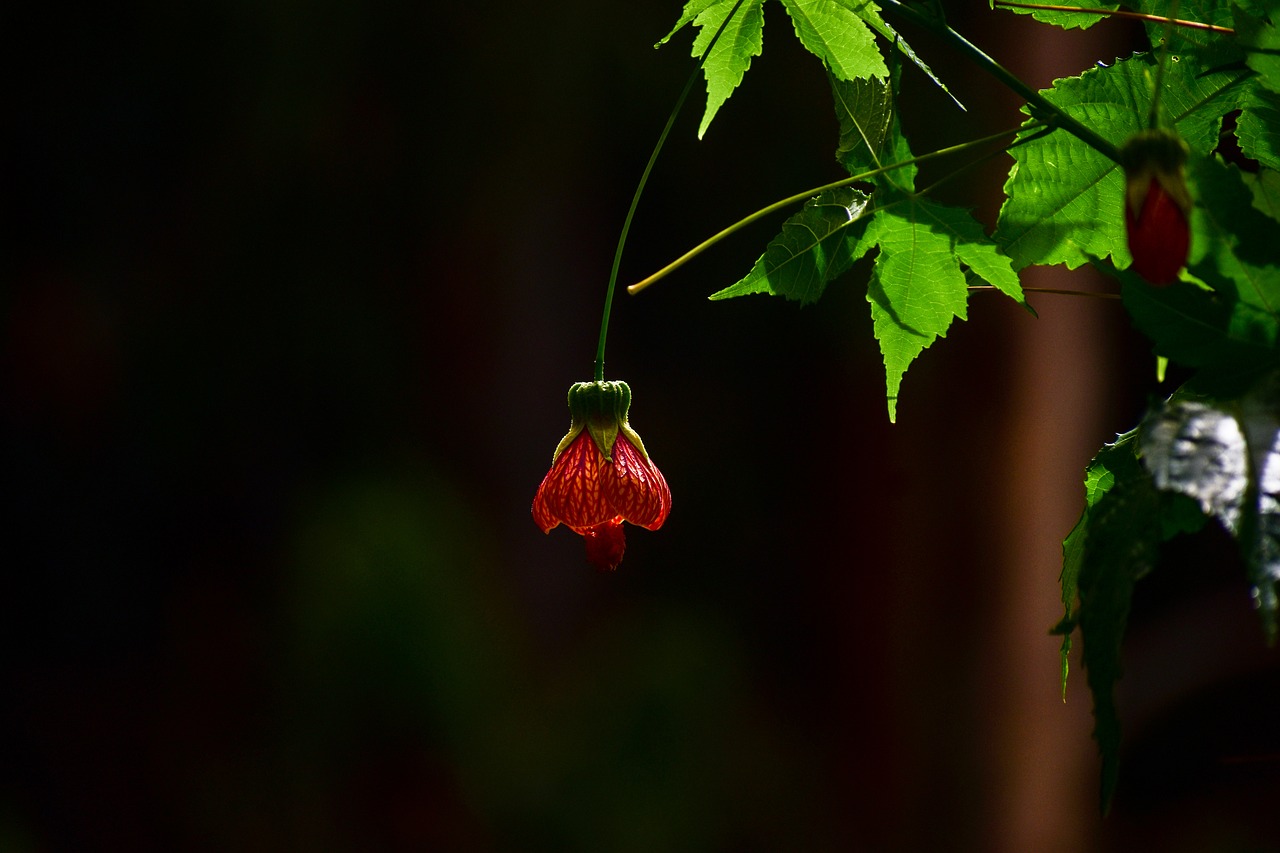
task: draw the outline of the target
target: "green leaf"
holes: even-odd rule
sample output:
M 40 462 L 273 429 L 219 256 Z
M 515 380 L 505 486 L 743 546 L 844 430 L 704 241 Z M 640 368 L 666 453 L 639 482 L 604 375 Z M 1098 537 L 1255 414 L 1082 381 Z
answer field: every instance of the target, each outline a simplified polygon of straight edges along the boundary
M 711 295 L 709 299 L 718 300 L 758 293 L 778 295 L 807 304 L 818 300 L 828 282 L 844 272 L 871 247 L 859 241 L 870 213 L 868 195 L 852 187 L 825 192 L 807 202 L 802 210 L 785 221 L 781 232 L 769 245 L 747 276 L 731 286 Z
M 1253 197 L 1252 206 L 1275 222 L 1280 223 L 1280 171 L 1263 168 L 1256 174 L 1241 173 L 1241 178 L 1249 188 Z M 1278 116 L 1277 126 L 1280 126 L 1280 116 Z
M 1236 134 L 1242 152 L 1268 169 L 1280 170 L 1280 134 L 1276 133 L 1280 125 L 1280 95 L 1264 88 L 1252 79 L 1244 88 L 1240 97 L 1241 114 L 1237 117 Z
M 1094 703 L 1095 733 L 1102 759 L 1100 800 L 1104 814 L 1109 808 L 1118 779 L 1120 724 L 1114 701 L 1114 686 L 1121 673 L 1121 647 L 1136 581 L 1154 568 L 1158 554 L 1160 501 L 1150 479 L 1133 455 L 1133 442 L 1115 445 L 1104 463 L 1114 482 L 1086 512 L 1086 530 L 1078 578 L 1080 604 L 1078 617 L 1084 649 L 1083 660 Z
M 1093 258 L 1115 257 L 1119 266 L 1128 265 L 1123 212 L 1124 178 L 1119 166 L 1071 135 L 1058 130 L 1010 150 L 1016 162 L 1004 189 L 1008 197 L 1001 209 L 995 237 L 1019 268 L 1032 264 L 1064 264 L 1073 269 Z M 1122 141 L 1144 126 L 1150 103 L 1154 68 L 1150 56 L 1137 56 L 1106 68 L 1091 69 L 1078 77 L 1059 80 L 1043 95 L 1073 117 L 1116 142 Z M 1217 145 L 1220 116 L 1238 103 L 1240 73 L 1225 71 L 1202 72 L 1193 62 L 1171 63 L 1165 74 L 1164 104 L 1192 152 L 1205 155 Z M 1030 122 L 1020 138 L 1028 139 L 1033 130 Z
M 1085 29 L 1103 20 L 1105 16 L 1074 12 L 997 6 L 1000 10 L 1033 17 L 1036 21 L 1066 29 L 1078 28 Z M 1100 9 L 1112 11 L 1118 8 L 1118 4 L 1099 2 L 1095 0 L 1084 0 L 1069 4 L 1082 9 Z M 1055 5 L 1046 3 L 1041 5 Z
M 1135 326 L 1153 341 L 1155 353 L 1187 367 L 1210 371 L 1214 381 L 1238 385 L 1249 382 L 1260 367 L 1265 367 L 1276 360 L 1276 350 L 1265 340 L 1259 340 L 1249 324 L 1235 321 L 1236 304 L 1219 294 L 1182 282 L 1163 288 L 1154 288 L 1134 272 L 1110 270 L 1121 280 L 1123 302 Z
M 880 247 L 867 296 L 871 309 L 874 329 L 885 363 L 889 420 L 896 420 L 897 399 L 902 378 L 911 362 L 947 330 L 954 318 L 965 319 L 969 283 L 960 263 L 997 288 L 1022 303 L 1022 290 L 1008 259 L 998 252 L 969 213 L 915 197 L 907 197 L 878 209 L 862 240 Z
M 853 176 L 882 166 L 881 156 L 894 119 L 894 100 L 891 81 L 874 78 L 845 81 L 829 74 L 828 78 L 832 89 L 836 115 L 839 125 L 839 140 L 835 158 Z
M 961 110 L 965 110 L 964 106 L 916 53 L 900 34 L 884 21 L 877 6 L 868 0 L 838 0 L 838 2 L 858 15 L 869 27 L 897 49 L 900 54 L 924 73 L 943 91 L 952 99 Z
M 1215 289 L 1241 304 L 1235 315 L 1236 324 L 1254 329 L 1256 333 L 1241 334 L 1274 345 L 1280 330 L 1280 227 L 1253 206 L 1253 195 L 1240 170 L 1210 157 L 1191 161 L 1191 175 L 1197 188 L 1198 202 L 1193 220 L 1193 247 L 1189 263 L 1192 273 L 1215 285 Z
M 1060 649 L 1061 661 L 1061 687 L 1064 702 L 1069 672 L 1069 654 L 1072 648 L 1071 637 L 1077 621 L 1076 608 L 1080 570 L 1083 564 L 1090 512 L 1095 505 L 1114 485 L 1116 476 L 1112 473 L 1110 457 L 1125 453 L 1133 453 L 1128 445 L 1134 440 L 1135 432 L 1130 431 L 1102 449 L 1086 468 L 1085 484 L 1086 506 L 1076 524 L 1063 542 L 1063 568 L 1059 578 L 1065 615 L 1051 633 L 1063 634 L 1064 639 Z
M 698 138 L 702 138 L 717 112 L 741 82 L 753 58 L 762 52 L 763 0 L 744 0 L 712 48 L 703 65 L 707 88 L 707 105 L 698 130 Z M 677 32 L 690 22 L 701 29 L 693 43 L 691 56 L 701 57 L 727 17 L 734 11 L 737 0 L 689 0 L 678 23 L 655 47 L 664 44 Z
M 1239 43 L 1245 52 L 1247 65 L 1258 73 L 1262 85 L 1273 92 L 1280 93 L 1280 30 L 1273 21 L 1253 15 L 1241 8 L 1234 7 L 1234 25 Z
M 888 69 L 875 43 L 874 36 L 861 16 L 847 6 L 833 0 L 782 0 L 793 23 L 797 36 L 806 49 L 822 60 L 829 72 L 843 81 L 871 77 L 888 77 Z

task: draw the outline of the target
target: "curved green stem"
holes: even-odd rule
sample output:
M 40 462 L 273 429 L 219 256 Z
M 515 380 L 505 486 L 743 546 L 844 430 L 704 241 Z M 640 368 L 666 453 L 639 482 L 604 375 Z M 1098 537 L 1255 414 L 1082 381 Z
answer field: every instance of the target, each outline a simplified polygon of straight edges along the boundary
M 644 169 L 624 220 L 615 253 L 608 283 L 594 366 L 594 377 L 596 381 L 604 381 L 604 358 L 607 334 L 616 282 L 625 243 L 640 198 L 654 165 L 679 112 L 698 78 L 699 73 L 719 38 L 742 4 L 744 0 L 738 0 L 709 42 L 679 96 Z
M 953 29 L 939 16 L 931 17 L 899 0 L 883 0 L 884 7 L 890 9 L 948 41 L 970 59 L 1024 99 L 1031 105 L 1033 115 L 1048 123 L 1062 128 L 1113 161 L 1119 163 L 1120 157 L 1118 147 L 1071 116 L 1030 87 Z
M 878 175 L 981 145 L 1018 132 L 1027 128 L 1019 127 L 924 154 L 899 163 L 884 166 L 850 177 L 809 189 L 784 198 L 756 211 L 705 240 L 653 274 L 638 282 L 628 286 L 628 293 L 634 295 L 663 278 L 720 241 L 763 217 L 796 203 L 804 201 L 825 191 L 836 189 L 861 181 L 865 181 Z

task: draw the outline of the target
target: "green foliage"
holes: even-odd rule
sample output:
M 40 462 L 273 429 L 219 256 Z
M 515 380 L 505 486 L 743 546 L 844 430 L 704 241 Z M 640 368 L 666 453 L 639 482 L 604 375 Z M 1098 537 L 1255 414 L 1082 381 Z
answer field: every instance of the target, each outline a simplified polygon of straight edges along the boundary
M 1104 15 L 1092 15 L 1076 12 L 1068 12 L 1053 10 L 1001 7 L 1006 11 L 1018 14 L 1029 15 L 1039 22 L 1067 29 L 1079 28 L 1085 29 L 1104 20 Z M 1097 0 L 1082 0 L 1084 1 L 1071 4 L 1081 9 L 1116 10 L 1119 4 L 1097 2 Z M 1066 5 L 1064 4 L 1046 4 L 1040 5 Z
M 781 0 L 801 43 L 827 67 L 839 133 L 835 159 L 849 176 L 791 199 L 805 199 L 743 279 L 713 294 L 713 300 L 763 293 L 809 304 L 818 301 L 835 279 L 866 268 L 866 295 L 885 366 L 889 417 L 895 419 L 902 380 L 910 364 L 967 313 L 967 295 L 980 281 L 1025 304 L 1017 272 L 1032 265 L 1094 266 L 1115 278 L 1133 325 L 1150 338 L 1157 358 L 1192 374 L 1185 387 L 1150 410 L 1139 427 L 1103 448 L 1086 470 L 1084 514 L 1063 543 L 1061 661 L 1064 695 L 1073 633 L 1079 628 L 1103 765 L 1101 797 L 1105 810 L 1116 788 L 1120 735 L 1114 692 L 1134 585 L 1158 566 L 1161 543 L 1217 522 L 1237 540 L 1268 640 L 1280 631 L 1280 104 L 1280 38 L 1274 5 L 1264 0 L 1142 0 L 1129 6 L 1149 15 L 1165 15 L 1235 29 L 1234 33 L 1148 22 L 1145 29 L 1156 50 L 1088 69 L 1037 94 L 945 25 L 940 3 L 880 0 L 884 10 L 934 32 L 1024 97 L 1026 118 L 1009 150 L 1013 160 L 994 234 L 989 237 L 967 211 L 938 204 L 917 183 L 918 160 L 897 120 L 902 57 L 937 82 L 931 71 L 866 0 Z M 1116 154 L 1125 141 L 1154 124 L 1174 130 L 1187 144 L 1191 247 L 1181 280 L 1157 289 L 1131 270 L 1125 230 L 1126 176 Z M 700 135 L 761 50 L 762 0 L 746 0 L 707 60 L 708 104 Z M 690 0 L 674 31 L 691 22 L 702 28 L 693 50 L 698 55 L 733 7 L 731 0 Z M 1102 16 L 1051 11 L 1013 10 L 1058 27 L 1086 28 Z M 885 59 L 873 37 L 897 49 Z M 1114 9 L 1116 5 L 1087 0 L 1087 8 Z
M 1062 264 L 1074 269 L 1093 257 L 1115 257 L 1122 267 L 1129 261 L 1124 232 L 1124 175 L 1119 166 L 1071 134 L 1057 132 L 1031 139 L 1037 122 L 1029 119 L 1021 138 L 1029 141 L 1010 150 L 1016 162 L 1005 188 L 1007 199 L 1000 211 L 995 237 L 1019 269 L 1031 264 Z M 1141 55 L 1055 82 L 1044 96 L 1070 116 L 1120 142 L 1143 128 L 1151 105 L 1151 88 L 1156 65 L 1150 55 Z M 1206 156 L 1219 142 L 1220 115 L 1238 106 L 1240 72 L 1217 71 L 1204 74 L 1187 61 L 1166 69 L 1167 87 L 1161 103 L 1194 156 Z

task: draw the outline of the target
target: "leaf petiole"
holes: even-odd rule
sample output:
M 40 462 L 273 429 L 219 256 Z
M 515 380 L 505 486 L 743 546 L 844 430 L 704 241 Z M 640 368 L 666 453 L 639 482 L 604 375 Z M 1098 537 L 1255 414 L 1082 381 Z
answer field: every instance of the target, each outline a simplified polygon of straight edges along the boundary
M 616 249 L 608 282 L 594 366 L 594 377 L 596 381 L 604 381 L 604 354 L 613 298 L 622 255 L 628 233 L 641 196 L 650 174 L 680 111 L 711 51 L 729 23 L 745 0 L 737 1 L 709 42 L 706 49 L 700 57 L 673 108 L 643 171 L 624 220 Z
M 1103 17 L 1116 17 L 1155 23 L 1166 23 L 1185 28 L 1210 31 L 1234 36 L 1235 30 L 1231 28 L 1194 21 L 1124 10 L 1087 9 L 1079 7 L 1012 2 L 1005 0 L 995 0 L 994 4 L 995 8 L 1017 8 L 1033 10 L 1064 12 L 1075 12 Z
M 1019 127 L 924 154 L 901 162 L 883 166 L 860 174 L 806 190 L 780 200 L 758 210 L 708 238 L 653 274 L 627 287 L 628 293 L 635 295 L 666 276 L 709 248 L 734 233 L 764 217 L 794 204 L 805 201 L 826 191 L 840 188 L 862 181 L 866 181 L 878 175 L 985 144 L 1025 130 L 1027 127 Z
M 884 0 L 884 5 L 948 41 L 978 65 L 1028 102 L 1033 116 L 1067 131 L 1114 162 L 1120 163 L 1120 156 L 1118 147 L 1070 115 L 1029 86 L 948 25 L 940 16 L 929 16 L 899 0 Z

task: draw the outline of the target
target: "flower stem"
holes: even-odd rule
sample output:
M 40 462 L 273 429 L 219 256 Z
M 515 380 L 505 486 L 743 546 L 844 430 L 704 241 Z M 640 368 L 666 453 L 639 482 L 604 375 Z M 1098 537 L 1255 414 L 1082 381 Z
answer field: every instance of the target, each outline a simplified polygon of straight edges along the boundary
M 635 295 L 666 276 L 709 248 L 734 233 L 764 217 L 793 204 L 804 201 L 826 191 L 843 187 L 861 181 L 865 181 L 878 175 L 990 142 L 1027 128 L 1019 127 L 924 154 L 905 161 L 884 166 L 853 176 L 806 190 L 769 204 L 708 238 L 653 274 L 627 287 L 628 293 Z
M 640 198 L 649 176 L 672 128 L 679 112 L 693 87 L 704 64 L 718 40 L 744 1 L 738 0 L 711 39 L 698 61 L 677 100 L 659 137 L 641 176 L 624 220 L 616 249 L 608 282 L 594 366 L 594 377 L 596 381 L 604 381 L 604 358 L 607 334 L 616 283 L 625 242 Z
M 949 26 L 937 11 L 934 15 L 926 14 L 900 0 L 884 0 L 883 5 L 948 41 L 971 60 L 1028 102 L 1034 116 L 1048 123 L 1062 128 L 1116 163 L 1120 160 L 1118 147 L 1071 116 L 1037 92 Z

